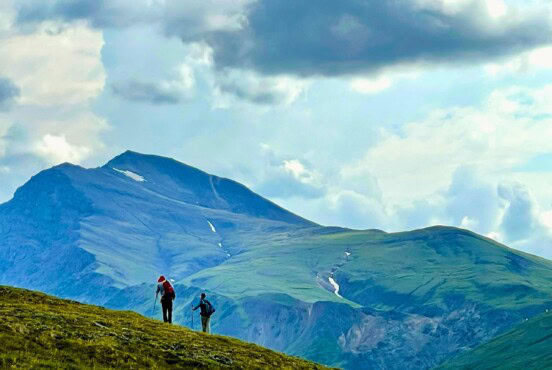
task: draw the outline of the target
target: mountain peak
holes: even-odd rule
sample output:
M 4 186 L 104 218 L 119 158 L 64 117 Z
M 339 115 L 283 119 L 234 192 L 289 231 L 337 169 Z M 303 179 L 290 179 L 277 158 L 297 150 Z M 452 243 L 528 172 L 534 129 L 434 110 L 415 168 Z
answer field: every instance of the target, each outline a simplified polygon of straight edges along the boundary
M 130 150 L 126 150 L 126 151 L 116 156 L 107 162 L 105 166 L 109 166 L 110 164 L 124 162 L 138 162 L 149 161 L 147 162 L 156 161 L 171 161 L 178 162 L 174 160 L 174 159 L 157 155 L 149 154 L 142 153 Z
M 150 154 L 145 154 L 129 150 L 128 150 L 112 159 L 103 166 L 105 168 L 116 168 L 124 170 L 139 170 L 152 171 L 164 173 L 170 176 L 178 176 L 185 172 L 189 175 L 192 174 L 201 176 L 205 178 L 210 175 L 199 169 L 178 161 L 173 158 Z M 125 168 L 118 168 L 120 167 L 127 167 Z
M 262 218 L 270 219 L 298 225 L 311 226 L 316 225 L 284 209 L 255 193 L 243 185 L 232 180 L 216 176 L 168 157 L 140 153 L 128 150 L 109 161 L 102 169 L 116 172 L 118 176 L 122 176 L 141 183 L 141 186 L 170 198 L 194 205 Z

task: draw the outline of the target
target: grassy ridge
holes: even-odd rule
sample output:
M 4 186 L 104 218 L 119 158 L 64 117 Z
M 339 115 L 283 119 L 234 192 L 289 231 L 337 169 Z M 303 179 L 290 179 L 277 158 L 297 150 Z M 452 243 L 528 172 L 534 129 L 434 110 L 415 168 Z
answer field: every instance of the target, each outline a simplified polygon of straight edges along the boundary
M 375 231 L 337 231 L 326 233 L 321 229 L 267 235 L 249 235 L 245 244 L 237 233 L 225 238 L 225 245 L 246 244 L 247 248 L 223 264 L 197 272 L 181 281 L 186 286 L 199 286 L 235 299 L 269 293 L 283 293 L 306 302 L 329 301 L 348 304 L 353 307 L 366 306 L 382 309 L 394 309 L 400 304 L 444 306 L 451 295 L 462 296 L 470 301 L 508 310 L 519 310 L 528 306 L 549 304 L 552 300 L 552 262 L 541 258 L 508 248 L 491 240 L 465 230 L 448 227 L 433 227 L 409 232 L 388 234 Z M 334 279 L 341 287 L 339 298 L 328 283 L 329 272 L 334 272 Z
M 487 369 L 552 369 L 552 354 L 550 350 L 552 343 L 552 311 L 538 316 L 523 323 L 512 330 L 488 342 L 449 361 L 437 369 L 476 369 L 480 370 Z
M 261 347 L 226 337 L 205 334 L 151 320 L 132 312 L 112 311 L 103 308 L 55 298 L 44 294 L 15 288 L 0 286 L 0 349 L 0 368 L 14 367 L 19 368 L 154 368 L 242 368 L 323 369 L 320 365 L 271 351 Z

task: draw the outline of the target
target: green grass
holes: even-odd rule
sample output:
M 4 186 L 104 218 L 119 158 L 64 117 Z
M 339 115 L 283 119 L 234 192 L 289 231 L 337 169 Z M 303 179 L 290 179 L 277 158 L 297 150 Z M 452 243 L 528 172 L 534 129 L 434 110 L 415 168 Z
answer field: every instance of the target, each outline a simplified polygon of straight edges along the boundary
M 552 368 L 552 353 L 550 349 L 552 345 L 552 311 L 524 322 L 510 331 L 490 341 L 447 362 L 437 369 L 482 369 L 548 369 Z
M 248 242 L 240 254 L 234 256 L 224 264 L 198 272 L 181 281 L 185 285 L 202 287 L 235 299 L 269 293 L 283 293 L 305 302 L 329 301 L 345 303 L 353 307 L 366 306 L 381 309 L 395 309 L 399 303 L 442 307 L 452 295 L 463 296 L 469 301 L 500 309 L 519 310 L 529 306 L 548 304 L 552 299 L 552 262 L 541 258 L 510 249 L 491 240 L 465 230 L 443 227 L 435 227 L 411 232 L 385 234 L 372 231 L 340 231 L 324 234 L 304 232 L 263 235 L 256 239 L 248 235 Z M 331 271 L 336 271 L 334 277 L 341 286 L 343 298 L 337 297 L 330 288 L 321 286 L 315 276 L 320 275 L 325 282 Z M 240 237 L 237 233 L 234 240 L 228 238 L 225 245 L 240 244 Z M 347 259 L 344 252 L 352 253 Z
M 56 298 L 40 293 L 15 288 L 0 286 L 0 368 L 48 368 L 52 369 L 113 368 L 121 369 L 158 368 L 197 368 L 214 369 L 223 368 L 262 369 L 266 368 L 283 369 L 321 369 L 325 367 L 301 359 L 274 352 L 258 346 L 226 337 L 199 333 L 178 326 L 165 324 L 128 311 L 116 311 Z

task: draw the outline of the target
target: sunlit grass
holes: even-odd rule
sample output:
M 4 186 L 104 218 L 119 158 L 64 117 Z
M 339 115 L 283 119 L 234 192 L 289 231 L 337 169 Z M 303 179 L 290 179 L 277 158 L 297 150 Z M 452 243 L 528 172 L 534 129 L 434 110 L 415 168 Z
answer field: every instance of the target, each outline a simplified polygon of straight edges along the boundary
M 198 333 L 179 326 L 166 324 L 149 319 L 132 312 L 116 311 L 59 299 L 39 293 L 13 288 L 0 286 L 0 368 L 49 368 L 53 369 L 100 368 L 165 368 L 169 367 L 184 368 L 219 368 L 223 367 L 242 368 L 307 369 L 324 368 L 319 365 L 271 351 L 258 346 L 227 337 Z

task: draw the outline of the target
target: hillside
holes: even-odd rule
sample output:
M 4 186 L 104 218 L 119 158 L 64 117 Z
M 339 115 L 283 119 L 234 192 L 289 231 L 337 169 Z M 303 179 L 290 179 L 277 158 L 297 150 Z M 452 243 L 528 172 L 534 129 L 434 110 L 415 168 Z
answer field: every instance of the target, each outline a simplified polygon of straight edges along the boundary
M 207 335 L 176 326 L 172 326 L 148 319 L 131 312 L 119 312 L 59 299 L 36 292 L 0 286 L 0 314 L 2 318 L 0 325 L 0 368 L 12 367 L 21 368 L 35 367 L 56 369 L 63 368 L 116 368 L 120 369 L 141 368 L 240 368 L 323 369 L 319 365 L 271 351 L 255 345 L 226 337 Z
M 507 333 L 492 340 L 445 363 L 440 369 L 481 369 L 547 369 L 552 368 L 552 354 L 550 350 L 552 343 L 552 310 L 521 323 Z
M 492 240 L 466 230 L 442 226 L 392 234 L 377 230 L 355 230 L 317 225 L 282 208 L 232 180 L 217 177 L 169 158 L 126 152 L 101 167 L 88 169 L 66 163 L 41 172 L 17 190 L 12 200 L 0 206 L 0 284 L 26 288 L 105 307 L 151 315 L 151 300 L 157 277 L 162 274 L 174 280 L 177 293 L 174 320 L 181 325 L 190 326 L 188 307 L 204 290 L 218 309 L 212 324 L 215 333 L 236 337 L 262 346 L 329 365 L 346 368 L 401 369 L 431 369 L 461 351 L 484 343 L 552 305 L 552 262 L 508 248 Z

